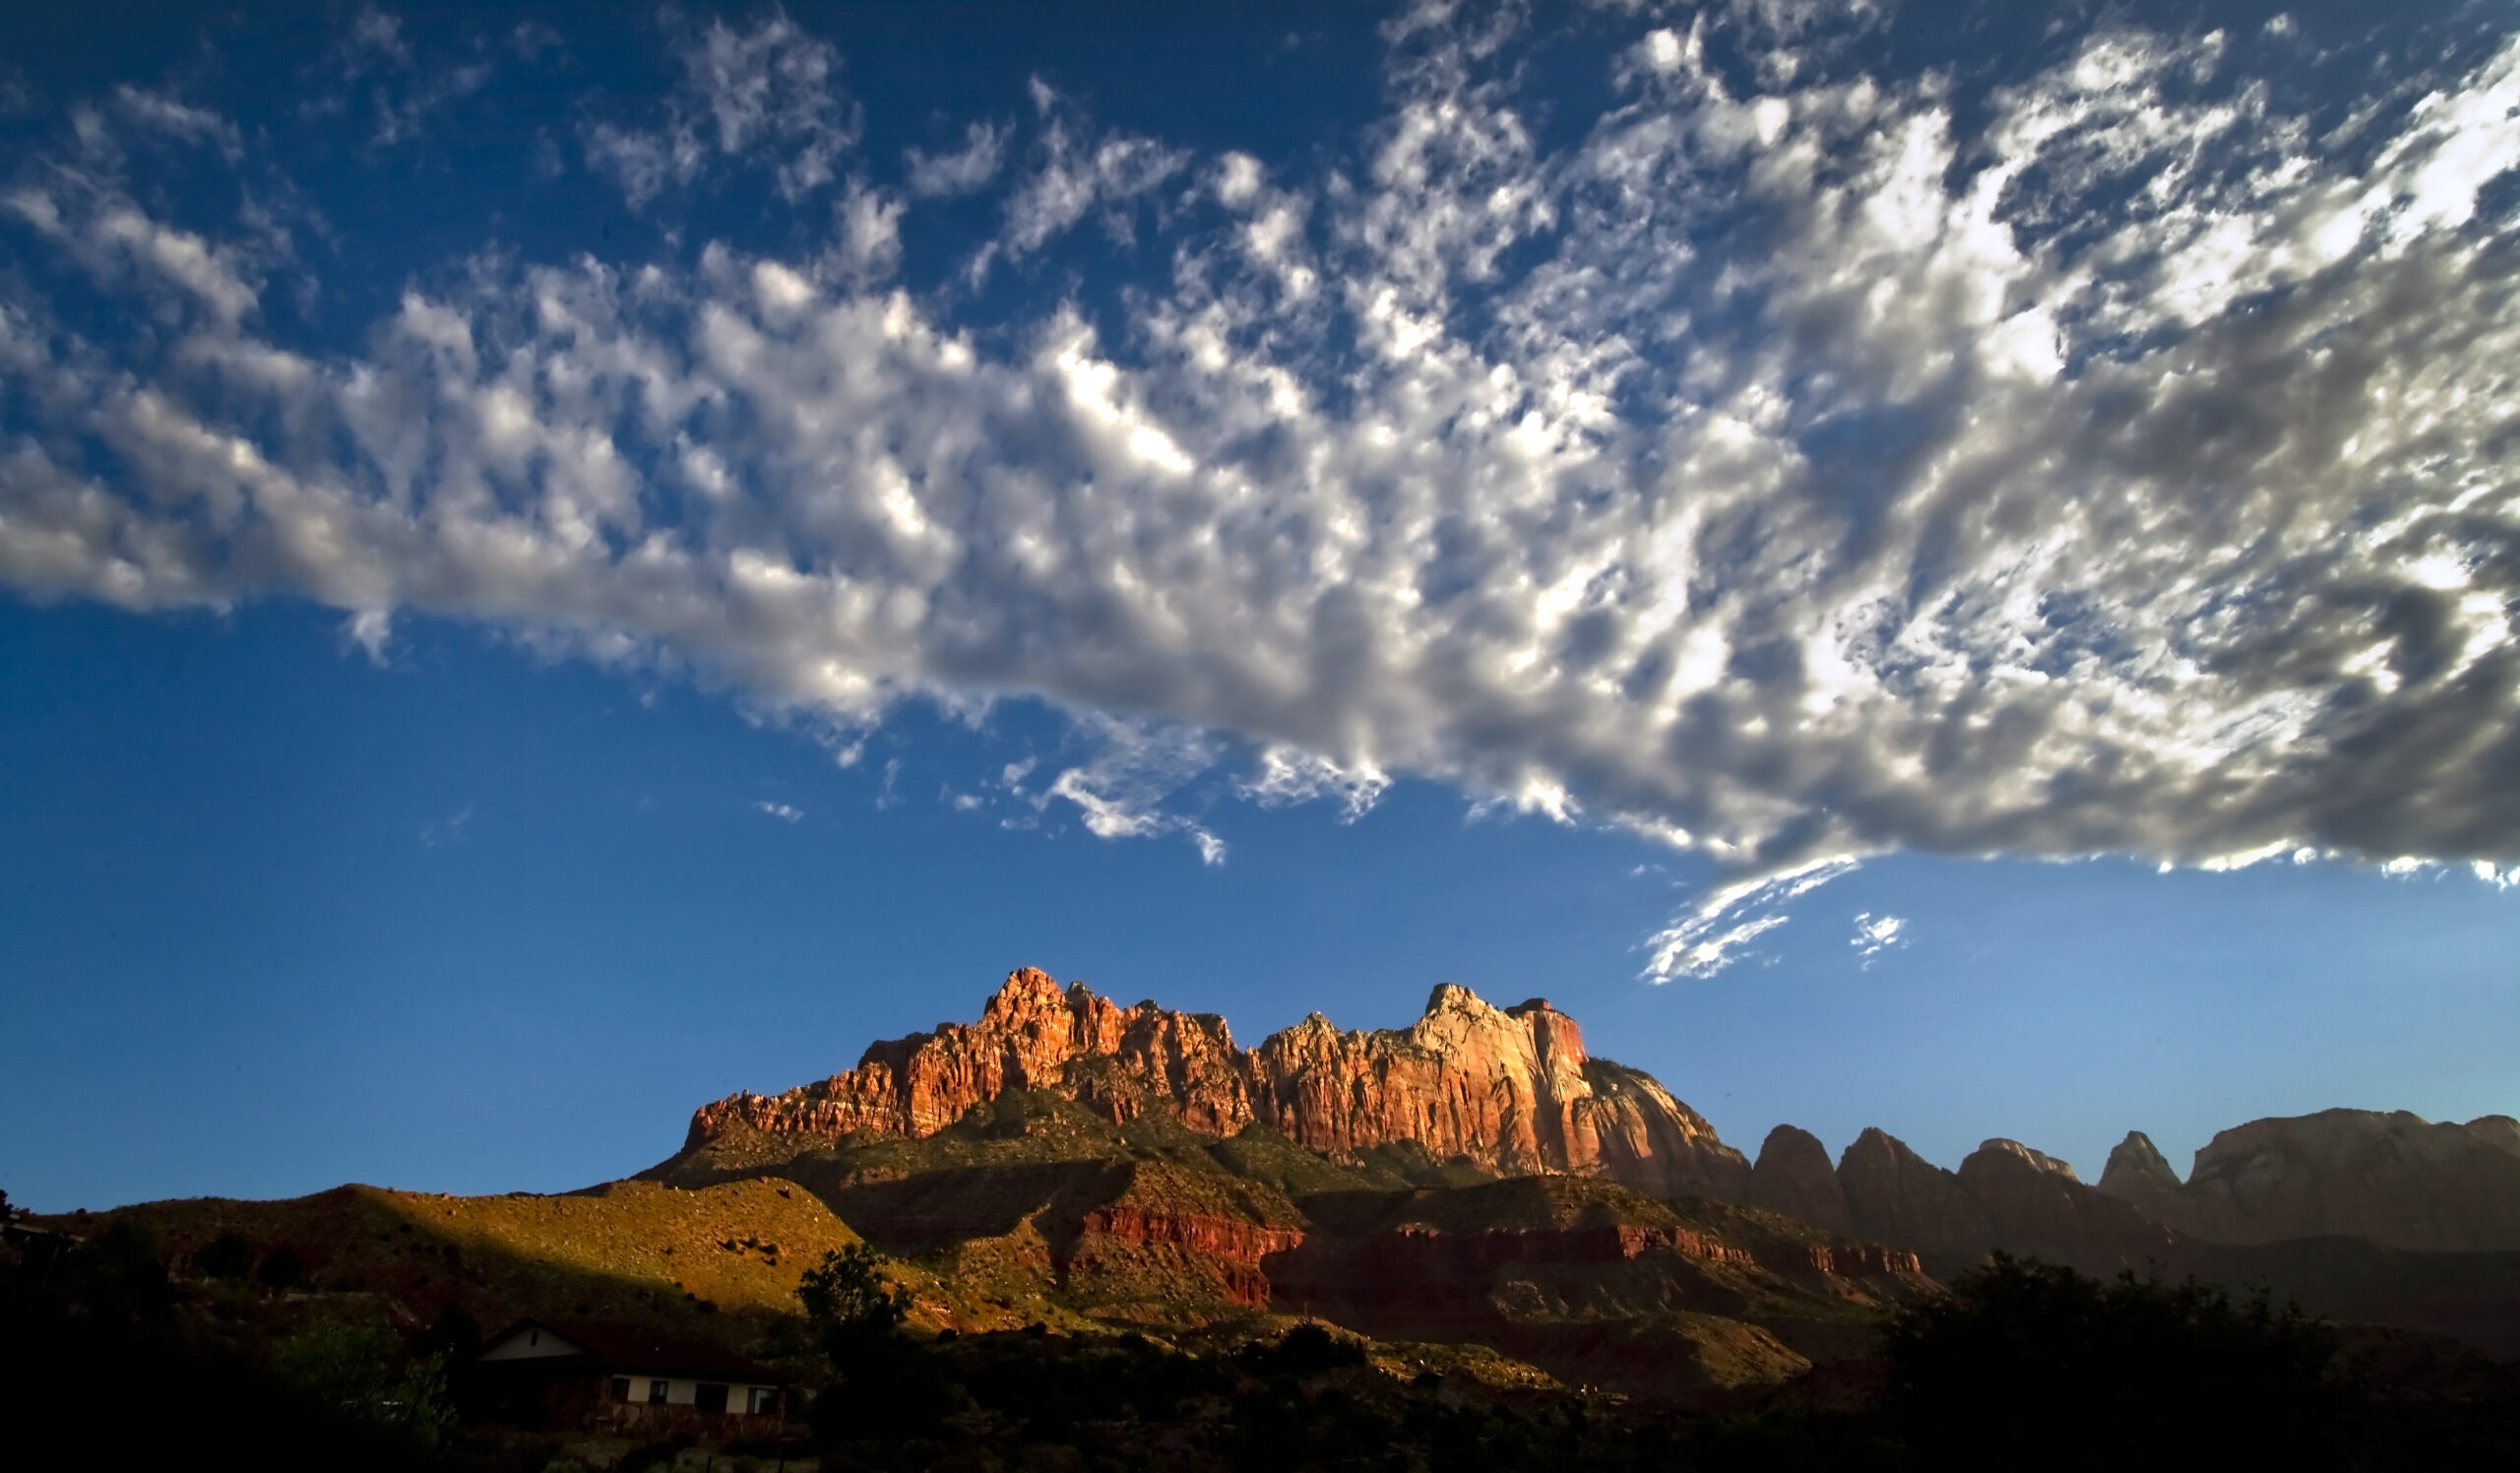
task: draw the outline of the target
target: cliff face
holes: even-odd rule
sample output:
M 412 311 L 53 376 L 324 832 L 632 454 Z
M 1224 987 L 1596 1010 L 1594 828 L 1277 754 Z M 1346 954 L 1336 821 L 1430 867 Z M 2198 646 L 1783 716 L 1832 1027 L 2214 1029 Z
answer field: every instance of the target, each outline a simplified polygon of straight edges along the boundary
M 1836 1230 L 1922 1253 L 1928 1270 L 1940 1274 L 1965 1270 L 1991 1249 L 2033 1255 L 2102 1275 L 2168 1262 L 2180 1241 L 2180 1236 L 2128 1203 L 2081 1183 L 2069 1165 L 2011 1139 L 1990 1139 L 1965 1159 L 1956 1173 L 1934 1165 L 1886 1132 L 1868 1128 L 1845 1151 L 1834 1174 L 1817 1139 L 1792 1126 L 1779 1126 L 1763 1147 L 1748 1200 L 1816 1224 L 1835 1219 L 1846 1223 Z
M 2334 1234 L 2361 1237 L 2394 1248 L 2457 1251 L 2520 1249 L 2520 1155 L 2507 1142 L 2514 1133 L 2506 1118 L 2487 1117 L 2466 1125 L 2427 1121 L 2410 1113 L 2333 1110 L 2303 1117 L 2261 1120 L 2220 1133 L 2199 1152 L 2181 1194 L 2198 1236 L 2222 1243 L 2248 1244 Z
M 1753 1205 L 1776 1211 L 1831 1232 L 1852 1236 L 1856 1230 L 1846 1195 L 1821 1142 L 1809 1132 L 1782 1123 L 1771 1131 L 1759 1151 L 1746 1199 Z
M 2126 1202 L 2149 1218 L 2179 1231 L 2193 1234 L 2196 1214 L 2186 1196 L 2183 1184 L 2149 1137 L 2141 1131 L 2132 1131 L 2111 1151 L 2097 1188 L 2102 1192 Z
M 1926 1253 L 1976 1250 L 1997 1240 L 1984 1210 L 1962 1186 L 1954 1174 L 1923 1160 L 1902 1141 L 1870 1126 L 1842 1155 L 1838 1174 L 1858 1234 Z
M 1029 968 L 1012 974 L 972 1025 L 944 1023 L 935 1032 L 872 1044 L 852 1070 L 771 1097 L 740 1093 L 700 1109 L 691 1123 L 690 1142 L 713 1140 L 734 1120 L 766 1130 L 836 1136 L 856 1132 L 919 1138 L 949 1125 L 976 1104 L 1012 1089 L 1062 1089 L 1075 1065 L 1091 1063 L 1068 1093 L 1097 1103 L 1121 1120 L 1141 1093 L 1162 1097 L 1195 1127 L 1225 1134 L 1252 1121 L 1248 1068 L 1222 1018 L 1166 1011 L 1147 1001 L 1125 1011 L 1080 986 L 1063 990 L 1045 974 Z
M 1407 1030 L 1341 1031 L 1317 1014 L 1243 1051 L 1220 1017 L 1171 1012 L 1147 1001 L 1123 1010 L 1079 985 L 1062 989 L 1044 973 L 1027 968 L 1011 975 L 975 1022 L 870 1046 L 853 1070 L 772 1097 L 739 1092 L 696 1112 L 687 1144 L 705 1145 L 737 1124 L 780 1133 L 926 1137 L 1009 1089 L 1048 1090 L 1117 1121 L 1154 1109 L 1204 1134 L 1227 1136 L 1252 1124 L 1271 1126 L 1298 1144 L 1338 1157 L 1413 1141 L 1440 1160 L 1461 1156 L 1501 1175 L 1555 1173 L 1602 1176 L 1654 1195 L 1737 1194 L 1749 1182 L 1748 1163 L 1650 1076 L 1587 1056 L 1578 1024 L 1541 998 L 1499 1010 L 1458 986 L 1437 987 L 1419 1020 Z
M 2123 1201 L 2081 1184 L 2068 1165 L 2009 1139 L 1989 1140 L 1964 1160 L 1954 1180 L 1979 1206 L 1991 1234 L 1990 1245 L 2012 1252 L 2078 1264 L 2091 1271 L 2136 1268 L 2167 1261 L 2179 1236 Z
M 2492 1146 L 2520 1158 L 2520 1121 L 2510 1116 L 2489 1115 L 2468 1121 L 2464 1128 L 2471 1134 Z

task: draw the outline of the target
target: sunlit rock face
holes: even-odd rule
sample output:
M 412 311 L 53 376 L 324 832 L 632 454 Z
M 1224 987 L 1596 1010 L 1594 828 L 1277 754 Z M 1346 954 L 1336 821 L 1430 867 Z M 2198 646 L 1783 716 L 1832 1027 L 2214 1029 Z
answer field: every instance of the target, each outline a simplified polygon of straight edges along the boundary
M 1500 1175 L 1598 1174 L 1653 1195 L 1740 1195 L 1751 1178 L 1748 1162 L 1650 1075 L 1587 1056 L 1578 1024 L 1540 997 L 1500 1010 L 1459 986 L 1438 986 L 1419 1019 L 1407 1030 L 1342 1031 L 1317 1014 L 1243 1051 L 1221 1017 L 1167 1011 L 1149 1001 L 1124 1010 L 1080 985 L 1062 988 L 1042 971 L 1019 969 L 984 1005 L 979 1020 L 870 1046 L 853 1070 L 771 1097 L 740 1092 L 697 1112 L 689 1143 L 704 1144 L 736 1121 L 757 1129 L 814 1134 L 930 1135 L 1008 1089 L 1059 1092 L 1116 1121 L 1162 1109 L 1191 1129 L 1223 1137 L 1257 1123 L 1335 1157 L 1412 1141 L 1439 1159 L 1462 1157 Z

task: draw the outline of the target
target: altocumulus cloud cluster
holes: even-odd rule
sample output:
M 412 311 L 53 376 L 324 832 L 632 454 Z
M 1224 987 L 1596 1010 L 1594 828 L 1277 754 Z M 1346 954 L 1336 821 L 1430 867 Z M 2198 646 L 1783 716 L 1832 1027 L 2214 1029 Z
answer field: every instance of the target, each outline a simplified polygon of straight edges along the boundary
M 183 167 L 242 167 L 256 135 L 180 97 L 132 88 L 78 103 L 60 141 L 0 184 L 8 251 L 120 306 L 74 324 L 35 271 L 0 273 L 0 580 L 21 593 L 157 610 L 284 596 L 335 606 L 373 651 L 406 609 L 492 623 L 599 658 L 688 666 L 846 732 L 906 699 L 1047 698 L 1105 736 L 1104 758 L 1006 785 L 1113 838 L 1175 831 L 1221 859 L 1223 843 L 1163 803 L 1196 772 L 1239 761 L 1246 797 L 1365 808 L 1401 773 L 1553 816 L 1625 825 L 1713 857 L 1731 877 L 1647 947 L 1657 979 L 1720 969 L 1800 893 L 1889 850 L 2225 864 L 2295 852 L 2501 865 L 2520 857 L 2518 591 L 2520 37 L 2472 38 L 2318 111 L 2271 81 L 2351 40 L 2290 24 L 2168 34 L 2105 21 L 1962 105 L 1951 68 L 1881 69 L 1874 7 L 1620 10 L 1598 117 L 1526 93 L 1531 16 L 1431 6 L 1383 28 L 1386 115 L 1304 166 L 1123 132 L 1042 83 L 941 152 L 875 158 L 846 87 L 846 43 L 786 17 L 672 23 L 682 82 L 648 117 L 579 127 L 562 165 L 598 169 L 642 210 L 723 172 L 750 171 L 828 224 L 787 255 L 700 239 L 655 260 L 480 258 L 374 322 L 355 352 L 285 342 L 272 299 L 306 283 L 303 232 L 268 209 L 185 223 L 154 204 L 142 139 L 184 143 Z M 1125 290 L 1036 293 L 1009 319 L 972 322 L 983 287 L 1057 242 L 1100 242 L 1162 268 Z M 989 198 L 998 228 L 923 291 L 903 286 L 906 218 Z

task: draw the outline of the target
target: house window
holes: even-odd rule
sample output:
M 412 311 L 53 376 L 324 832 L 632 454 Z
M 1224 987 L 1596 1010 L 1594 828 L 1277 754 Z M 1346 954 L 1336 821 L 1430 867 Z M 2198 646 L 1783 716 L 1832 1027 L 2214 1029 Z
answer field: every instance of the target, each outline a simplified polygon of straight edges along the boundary
M 631 1381 L 629 1377 L 613 1377 L 610 1384 L 610 1399 L 615 1402 L 625 1403 L 629 1401 L 631 1392 Z
M 724 1413 L 727 1408 L 729 1387 L 722 1383 L 700 1383 L 696 1389 L 694 1404 L 696 1410 L 705 1413 Z
M 777 1399 L 777 1389 L 773 1387 L 754 1386 L 748 1388 L 746 1412 L 756 1415 L 765 1415 L 774 1411 Z
M 650 1404 L 661 1405 L 666 1403 L 669 1386 L 667 1379 L 651 1379 L 648 1390 L 648 1400 Z

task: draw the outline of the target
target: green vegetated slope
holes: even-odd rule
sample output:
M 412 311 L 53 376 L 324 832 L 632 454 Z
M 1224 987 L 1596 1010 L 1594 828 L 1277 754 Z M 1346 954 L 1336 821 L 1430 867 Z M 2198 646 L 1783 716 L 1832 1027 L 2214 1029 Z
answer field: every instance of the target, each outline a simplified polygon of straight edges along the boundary
M 253 1201 L 207 1198 L 144 1203 L 94 1219 L 127 1219 L 154 1231 L 170 1265 L 197 1272 L 206 1249 L 224 1239 L 242 1245 L 252 1271 L 281 1293 L 371 1297 L 393 1319 L 430 1322 L 453 1304 L 490 1329 L 517 1317 L 587 1318 L 661 1324 L 713 1324 L 720 1339 L 748 1339 L 794 1311 L 798 1278 L 827 1251 L 859 1240 L 819 1198 L 789 1183 L 748 1178 L 690 1191 L 631 1181 L 565 1195 L 453 1196 L 351 1185 L 292 1200 Z M 73 1231 L 87 1231 L 76 1218 L 54 1220 Z

